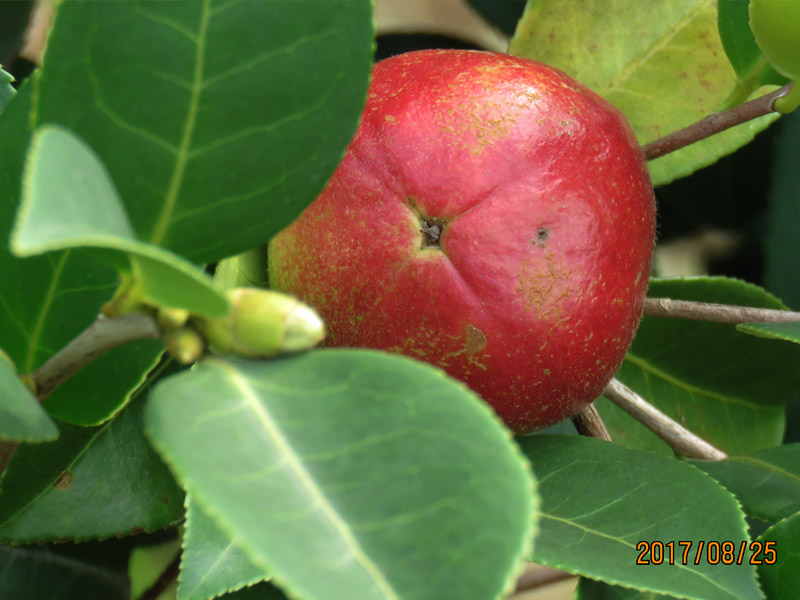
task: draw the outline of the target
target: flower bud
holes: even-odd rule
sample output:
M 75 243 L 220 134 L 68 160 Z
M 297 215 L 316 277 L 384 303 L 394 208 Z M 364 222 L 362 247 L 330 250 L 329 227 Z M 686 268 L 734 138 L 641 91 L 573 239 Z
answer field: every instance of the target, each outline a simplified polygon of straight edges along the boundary
M 196 330 L 187 327 L 169 330 L 164 333 L 163 340 L 168 353 L 180 363 L 186 365 L 197 361 L 202 355 L 205 349 L 205 342 Z
M 232 308 L 229 315 L 221 319 L 201 319 L 197 325 L 212 345 L 221 353 L 229 353 L 252 358 L 267 357 L 310 349 L 321 341 L 325 335 L 324 323 L 312 308 L 293 297 L 276 291 L 256 288 L 235 288 L 226 292 Z

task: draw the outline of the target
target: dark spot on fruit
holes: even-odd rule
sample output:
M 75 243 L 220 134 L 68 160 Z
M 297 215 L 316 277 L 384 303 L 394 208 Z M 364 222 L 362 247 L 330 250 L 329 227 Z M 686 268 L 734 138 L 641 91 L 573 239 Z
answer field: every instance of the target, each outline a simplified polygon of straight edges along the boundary
M 546 241 L 549 235 L 549 231 L 548 229 L 544 227 L 540 227 L 537 231 L 537 241 L 542 242 Z
M 434 217 L 420 216 L 420 221 L 421 227 L 420 231 L 423 235 L 421 248 L 441 248 L 441 239 L 447 222 L 444 218 Z

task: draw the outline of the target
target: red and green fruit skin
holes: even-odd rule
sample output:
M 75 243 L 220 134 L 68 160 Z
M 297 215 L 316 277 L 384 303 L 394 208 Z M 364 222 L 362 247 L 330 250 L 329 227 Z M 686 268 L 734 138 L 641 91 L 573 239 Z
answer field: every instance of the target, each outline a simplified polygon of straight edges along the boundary
M 375 65 L 362 122 L 341 163 L 323 192 L 292 225 L 276 236 L 269 247 L 270 285 L 297 296 L 319 310 L 329 329 L 328 346 L 365 347 L 401 353 L 438 366 L 479 393 L 515 433 L 531 432 L 569 417 L 596 398 L 619 367 L 640 319 L 654 244 L 655 203 L 646 164 L 628 123 L 612 105 L 558 70 L 522 58 L 488 52 L 440 50 L 414 52 L 390 58 Z

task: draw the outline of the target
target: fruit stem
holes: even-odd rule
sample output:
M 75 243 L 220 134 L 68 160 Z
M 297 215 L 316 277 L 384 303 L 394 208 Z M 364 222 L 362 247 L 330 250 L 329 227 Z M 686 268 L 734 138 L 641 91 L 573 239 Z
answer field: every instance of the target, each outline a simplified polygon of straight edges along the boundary
M 658 317 L 668 317 L 733 324 L 752 323 L 800 322 L 800 312 L 710 303 L 679 300 L 664 298 L 645 298 L 643 316 Z
M 120 345 L 140 339 L 160 337 L 160 330 L 151 316 L 136 312 L 121 317 L 109 318 L 102 314 L 87 328 L 43 364 L 30 375 L 36 387 L 38 399 L 42 402 L 60 385 L 102 354 Z
M 735 126 L 771 113 L 775 111 L 774 103 L 778 99 L 788 95 L 792 86 L 791 83 L 772 92 L 753 100 L 727 110 L 713 113 L 695 123 L 642 146 L 642 150 L 646 160 L 650 161 L 690 145 Z
M 670 418 L 653 406 L 640 396 L 616 379 L 612 379 L 603 391 L 603 395 L 654 433 L 671 448 L 676 454 L 692 458 L 716 461 L 726 459 L 727 455 Z
M 572 421 L 578 433 L 583 436 L 596 438 L 606 441 L 613 441 L 599 413 L 593 403 L 582 409 L 572 417 Z

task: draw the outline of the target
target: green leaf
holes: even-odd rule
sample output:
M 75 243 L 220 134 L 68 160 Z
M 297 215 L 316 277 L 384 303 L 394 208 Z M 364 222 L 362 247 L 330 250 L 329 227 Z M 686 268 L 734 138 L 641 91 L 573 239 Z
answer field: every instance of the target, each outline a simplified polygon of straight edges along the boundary
M 196 263 L 210 262 L 262 244 L 295 219 L 320 191 L 339 162 L 355 130 L 365 102 L 372 52 L 371 6 L 369 0 L 331 0 L 309 3 L 204 0 L 195 2 L 64 2 L 59 8 L 37 84 L 38 96 L 33 122 L 63 124 L 83 139 L 101 156 L 121 196 L 138 239 L 173 251 Z
M 133 547 L 128 564 L 128 574 L 130 581 L 130 598 L 137 599 L 156 582 L 163 573 L 168 570 L 174 574 L 172 563 L 179 557 L 181 550 L 181 541 L 176 534 L 174 538 L 161 543 L 153 544 L 149 539 L 147 545 Z M 174 600 L 178 585 L 178 581 L 174 578 L 156 600 Z
M 0 349 L 0 439 L 25 442 L 34 442 L 52 440 L 58 438 L 58 430 L 55 424 L 50 418 L 30 391 L 19 378 L 13 364 L 4 352 Z
M 188 371 L 159 383 L 148 401 L 147 428 L 154 442 L 197 502 L 246 550 L 255 563 L 270 569 L 281 586 L 294 596 L 319 599 L 426 598 L 494 599 L 507 591 L 530 544 L 536 499 L 529 470 L 506 431 L 489 407 L 466 388 L 435 369 L 403 357 L 362 350 L 325 350 L 269 361 L 207 359 Z
M 30 373 L 94 321 L 103 303 L 109 300 L 118 284 L 117 274 L 105 265 L 81 253 L 70 250 L 24 259 L 17 258 L 9 252 L 7 242 L 0 245 L 0 273 L 4 274 L 0 292 L 0 340 L 21 373 Z M 96 425 L 113 415 L 127 400 L 131 392 L 140 385 L 144 375 L 154 364 L 163 349 L 162 345 L 149 340 L 120 347 L 98 358 L 50 395 L 44 407 L 54 417 L 77 424 Z M 24 84 L 0 117 L 0 207 L 0 239 L 7 240 L 17 207 L 24 156 L 30 137 L 31 84 Z
M 761 85 L 768 83 L 779 85 L 783 85 L 789 81 L 774 71 L 765 59 L 756 43 L 749 24 L 749 0 L 718 0 L 718 27 L 723 47 L 733 68 L 739 80 L 737 87 L 745 97 L 755 91 Z
M 125 573 L 129 548 L 127 542 L 112 540 L 102 543 L 93 542 L 81 544 L 60 544 L 45 546 L 24 546 L 20 547 L 0 546 L 0 597 L 10 600 L 20 599 L 85 600 L 89 598 L 107 600 L 129 600 L 128 580 Z
M 659 593 L 701 600 L 761 600 L 754 567 L 690 562 L 685 566 L 679 558 L 677 542 L 709 540 L 747 540 L 745 519 L 735 499 L 712 479 L 688 464 L 651 453 L 625 449 L 615 444 L 581 436 L 543 435 L 517 439 L 522 449 L 530 459 L 539 482 L 542 499 L 540 530 L 533 556 L 533 561 L 608 582 Z M 636 561 L 642 550 L 636 546 L 641 541 L 675 542 L 676 557 L 671 566 L 666 559 L 662 564 L 637 565 Z
M 788 322 L 786 323 L 750 323 L 737 325 L 738 330 L 758 337 L 770 339 L 776 339 L 800 343 L 800 322 Z
M 737 81 L 736 75 L 724 53 L 718 30 L 716 4 L 713 0 L 660 0 L 656 2 L 631 2 L 611 4 L 606 0 L 537 0 L 529 3 L 510 45 L 510 53 L 540 61 L 565 71 L 614 104 L 629 120 L 640 143 L 645 144 L 697 121 L 720 108 L 734 91 Z M 710 164 L 747 143 L 778 116 L 770 115 L 738 126 L 649 163 L 653 184 L 662 185 Z
M 57 126 L 48 125 L 39 128 L 34 134 L 26 165 L 22 197 L 11 239 L 12 252 L 21 258 L 55 250 L 88 247 L 116 251 L 128 258 L 137 297 L 153 305 L 185 309 L 194 314 L 221 317 L 228 312 L 228 304 L 223 294 L 203 271 L 174 254 L 136 239 L 123 206 L 109 175 L 98 156 L 79 138 L 69 131 Z
M 186 527 L 184 537 L 184 548 L 181 564 L 181 572 L 177 596 L 178 600 L 205 600 L 255 584 L 267 578 L 266 569 L 254 565 L 236 541 L 227 534 L 187 495 L 186 510 Z
M 287 600 L 287 598 L 281 591 L 281 590 L 268 582 L 262 582 L 250 587 L 244 588 L 231 593 L 220 596 L 221 600 Z
M 782 600 L 796 597 L 797 591 L 800 587 L 800 513 L 797 513 L 769 528 L 758 540 L 765 543 L 764 553 L 757 557 L 765 562 L 757 568 L 759 575 L 767 600 Z M 774 564 L 766 564 L 766 560 L 771 560 L 775 558 Z M 774 555 L 770 554 L 770 547 L 775 551 Z M 765 545 L 772 542 L 770 546 Z
M 257 287 L 264 288 L 268 287 L 267 258 L 267 247 L 263 246 L 223 260 L 218 263 L 214 276 L 215 280 L 225 289 L 244 287 Z
M 69 539 L 79 541 L 157 530 L 175 522 L 183 516 L 183 494 L 167 469 L 142 435 L 143 400 L 133 402 L 112 420 L 97 428 L 85 428 L 62 424 L 60 440 L 32 446 L 22 445 L 15 453 L 0 481 L 0 543 L 26 543 Z
M 747 514 L 770 523 L 774 523 L 800 511 L 800 444 L 790 444 L 764 450 L 745 456 L 734 456 L 722 461 L 711 462 L 705 461 L 693 461 L 691 462 L 708 473 L 737 497 Z
M 0 112 L 2 112 L 6 104 L 15 93 L 15 91 L 11 84 L 14 79 L 10 74 L 3 70 L 0 65 Z
M 797 235 L 800 225 L 800 110 L 785 117 L 775 147 L 776 154 L 770 188 L 770 201 L 765 249 L 765 279 L 767 287 L 787 304 L 795 309 L 800 309 L 800 261 L 796 260 L 800 252 L 800 240 Z
M 617 586 L 585 578 L 580 578 L 573 600 L 674 600 L 674 596 L 671 596 Z
M 670 416 L 707 441 L 730 454 L 746 454 L 781 443 L 785 421 L 783 404 L 800 391 L 800 348 L 771 340 L 760 339 L 738 332 L 733 325 L 670 318 L 648 317 L 643 319 L 623 365 L 616 377 Z M 758 287 L 741 281 L 716 277 L 651 279 L 649 296 L 770 308 L 785 308 L 775 297 Z M 597 404 L 614 440 L 626 446 L 671 453 L 665 444 L 606 399 Z

